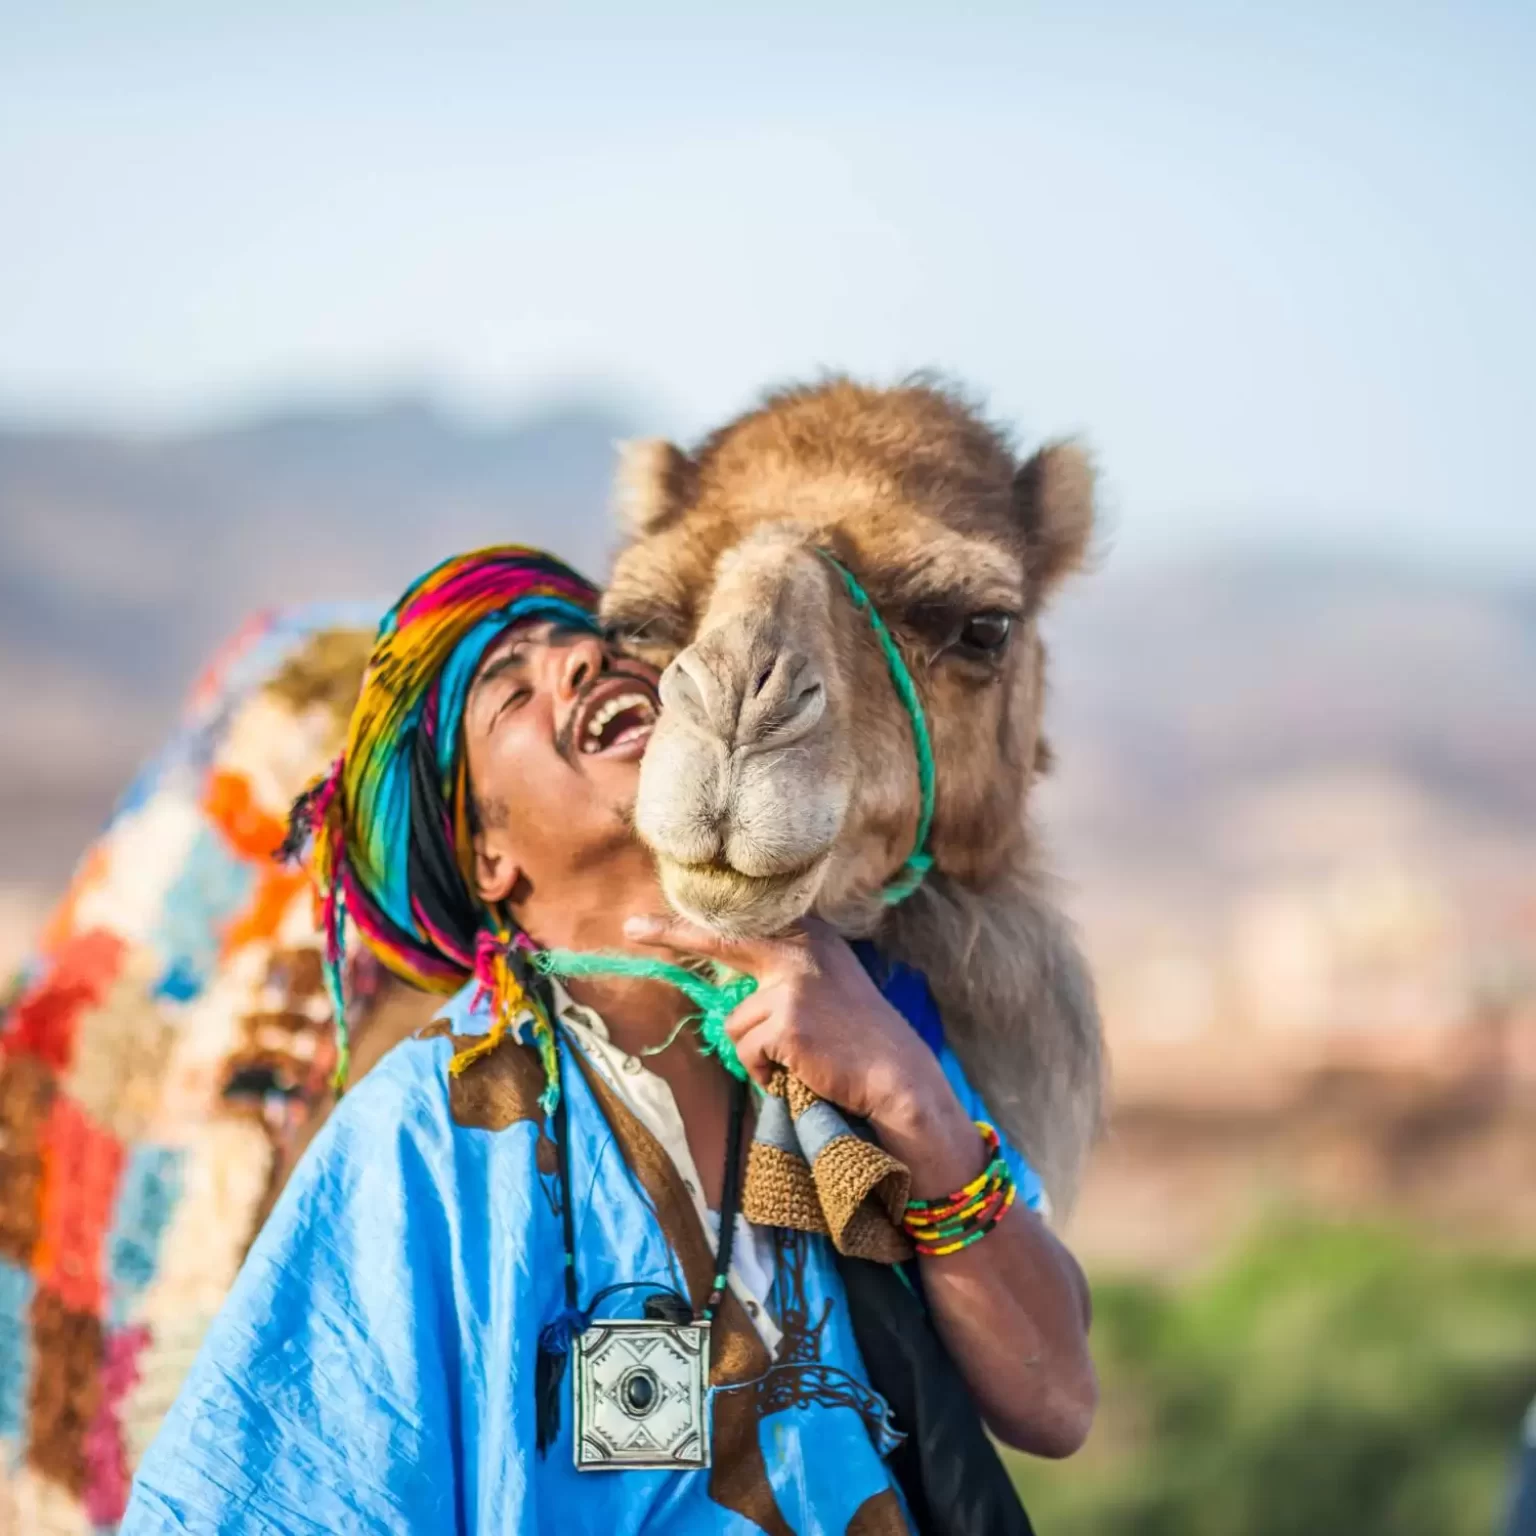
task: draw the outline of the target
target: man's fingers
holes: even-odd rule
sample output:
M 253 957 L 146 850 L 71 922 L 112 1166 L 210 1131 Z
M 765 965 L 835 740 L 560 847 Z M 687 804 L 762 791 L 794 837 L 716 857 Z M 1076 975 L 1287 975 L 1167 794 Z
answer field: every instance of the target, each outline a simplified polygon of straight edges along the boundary
M 748 1031 L 767 1020 L 774 1011 L 770 998 L 760 989 L 734 1008 L 724 1021 L 725 1032 L 734 1042 L 738 1042 Z
M 738 1029 L 733 1022 L 742 1011 L 738 1009 L 727 1026 L 736 1047 L 738 1057 L 746 1071 L 761 1086 L 767 1089 L 778 1066 L 782 1065 L 773 1053 L 778 1032 L 773 1014 L 750 1015 L 750 1021 Z
M 725 1020 L 726 1032 L 735 1045 L 738 1057 L 751 1077 L 766 1089 L 779 1066 L 787 1067 L 785 1043 L 787 1020 L 772 996 L 761 989 L 735 1008 Z

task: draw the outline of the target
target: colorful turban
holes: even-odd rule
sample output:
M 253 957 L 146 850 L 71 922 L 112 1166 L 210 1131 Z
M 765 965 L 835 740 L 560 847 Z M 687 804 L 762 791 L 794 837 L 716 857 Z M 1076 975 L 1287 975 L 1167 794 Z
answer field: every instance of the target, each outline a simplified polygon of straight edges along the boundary
M 497 995 L 504 1022 L 522 990 L 507 972 L 510 933 L 474 898 L 471 806 L 461 724 L 468 691 L 486 651 L 514 624 L 541 619 L 596 632 L 598 590 L 559 560 L 530 548 L 504 544 L 446 560 L 415 582 L 381 622 L 341 759 L 295 806 L 287 850 L 292 857 L 307 849 L 327 943 L 327 970 L 339 1035 L 338 1084 L 346 1077 L 347 1041 L 342 976 L 345 922 L 349 917 L 365 944 L 390 969 L 416 987 L 451 994 L 477 973 Z

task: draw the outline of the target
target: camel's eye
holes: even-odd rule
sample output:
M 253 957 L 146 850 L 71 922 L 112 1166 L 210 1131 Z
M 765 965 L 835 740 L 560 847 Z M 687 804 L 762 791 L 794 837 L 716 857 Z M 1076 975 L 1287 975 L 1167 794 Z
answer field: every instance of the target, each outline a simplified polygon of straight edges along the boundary
M 604 625 L 604 638 L 612 646 L 621 651 L 654 661 L 659 653 L 668 659 L 686 643 L 686 631 L 673 615 L 652 614 L 619 616 Z
M 980 659 L 994 659 L 1001 654 L 1010 637 L 1014 620 L 1011 614 L 1001 611 L 986 611 L 969 616 L 961 627 L 954 646 L 960 653 Z

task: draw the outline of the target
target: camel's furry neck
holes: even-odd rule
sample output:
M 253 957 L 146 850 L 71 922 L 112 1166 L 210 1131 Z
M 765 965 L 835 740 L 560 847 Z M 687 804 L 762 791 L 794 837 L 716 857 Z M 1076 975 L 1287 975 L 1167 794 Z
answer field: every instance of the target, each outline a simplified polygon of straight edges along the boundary
M 986 1100 L 1001 1129 L 1023 1151 L 1044 1181 L 1057 1220 L 1064 1219 L 1074 1201 L 1086 1156 L 1102 1122 L 1105 1072 L 1099 1016 L 1090 974 L 1068 923 L 1050 898 L 1044 875 L 1024 868 L 978 894 L 935 872 L 909 900 L 890 910 L 876 937 L 879 948 L 926 974 L 945 1023 L 946 1034 L 972 1083 L 985 1086 Z

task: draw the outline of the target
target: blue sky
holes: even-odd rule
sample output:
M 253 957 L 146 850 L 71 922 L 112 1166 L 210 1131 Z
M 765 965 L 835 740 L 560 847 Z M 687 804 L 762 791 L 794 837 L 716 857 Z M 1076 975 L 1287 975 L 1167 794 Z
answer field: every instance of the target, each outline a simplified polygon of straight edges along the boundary
M 25 5 L 0 0 L 0 413 L 176 427 L 287 399 L 427 385 L 464 409 L 495 416 L 553 394 L 604 390 L 643 426 L 689 434 L 737 409 L 764 384 L 832 365 L 879 378 L 934 364 L 976 386 L 1026 437 L 1079 430 L 1100 453 L 1115 544 L 1135 555 L 1223 540 L 1329 545 L 1488 570 L 1536 571 L 1536 514 L 1523 461 L 1536 413 L 1536 6 L 941 5 L 605 6 L 176 3 Z

